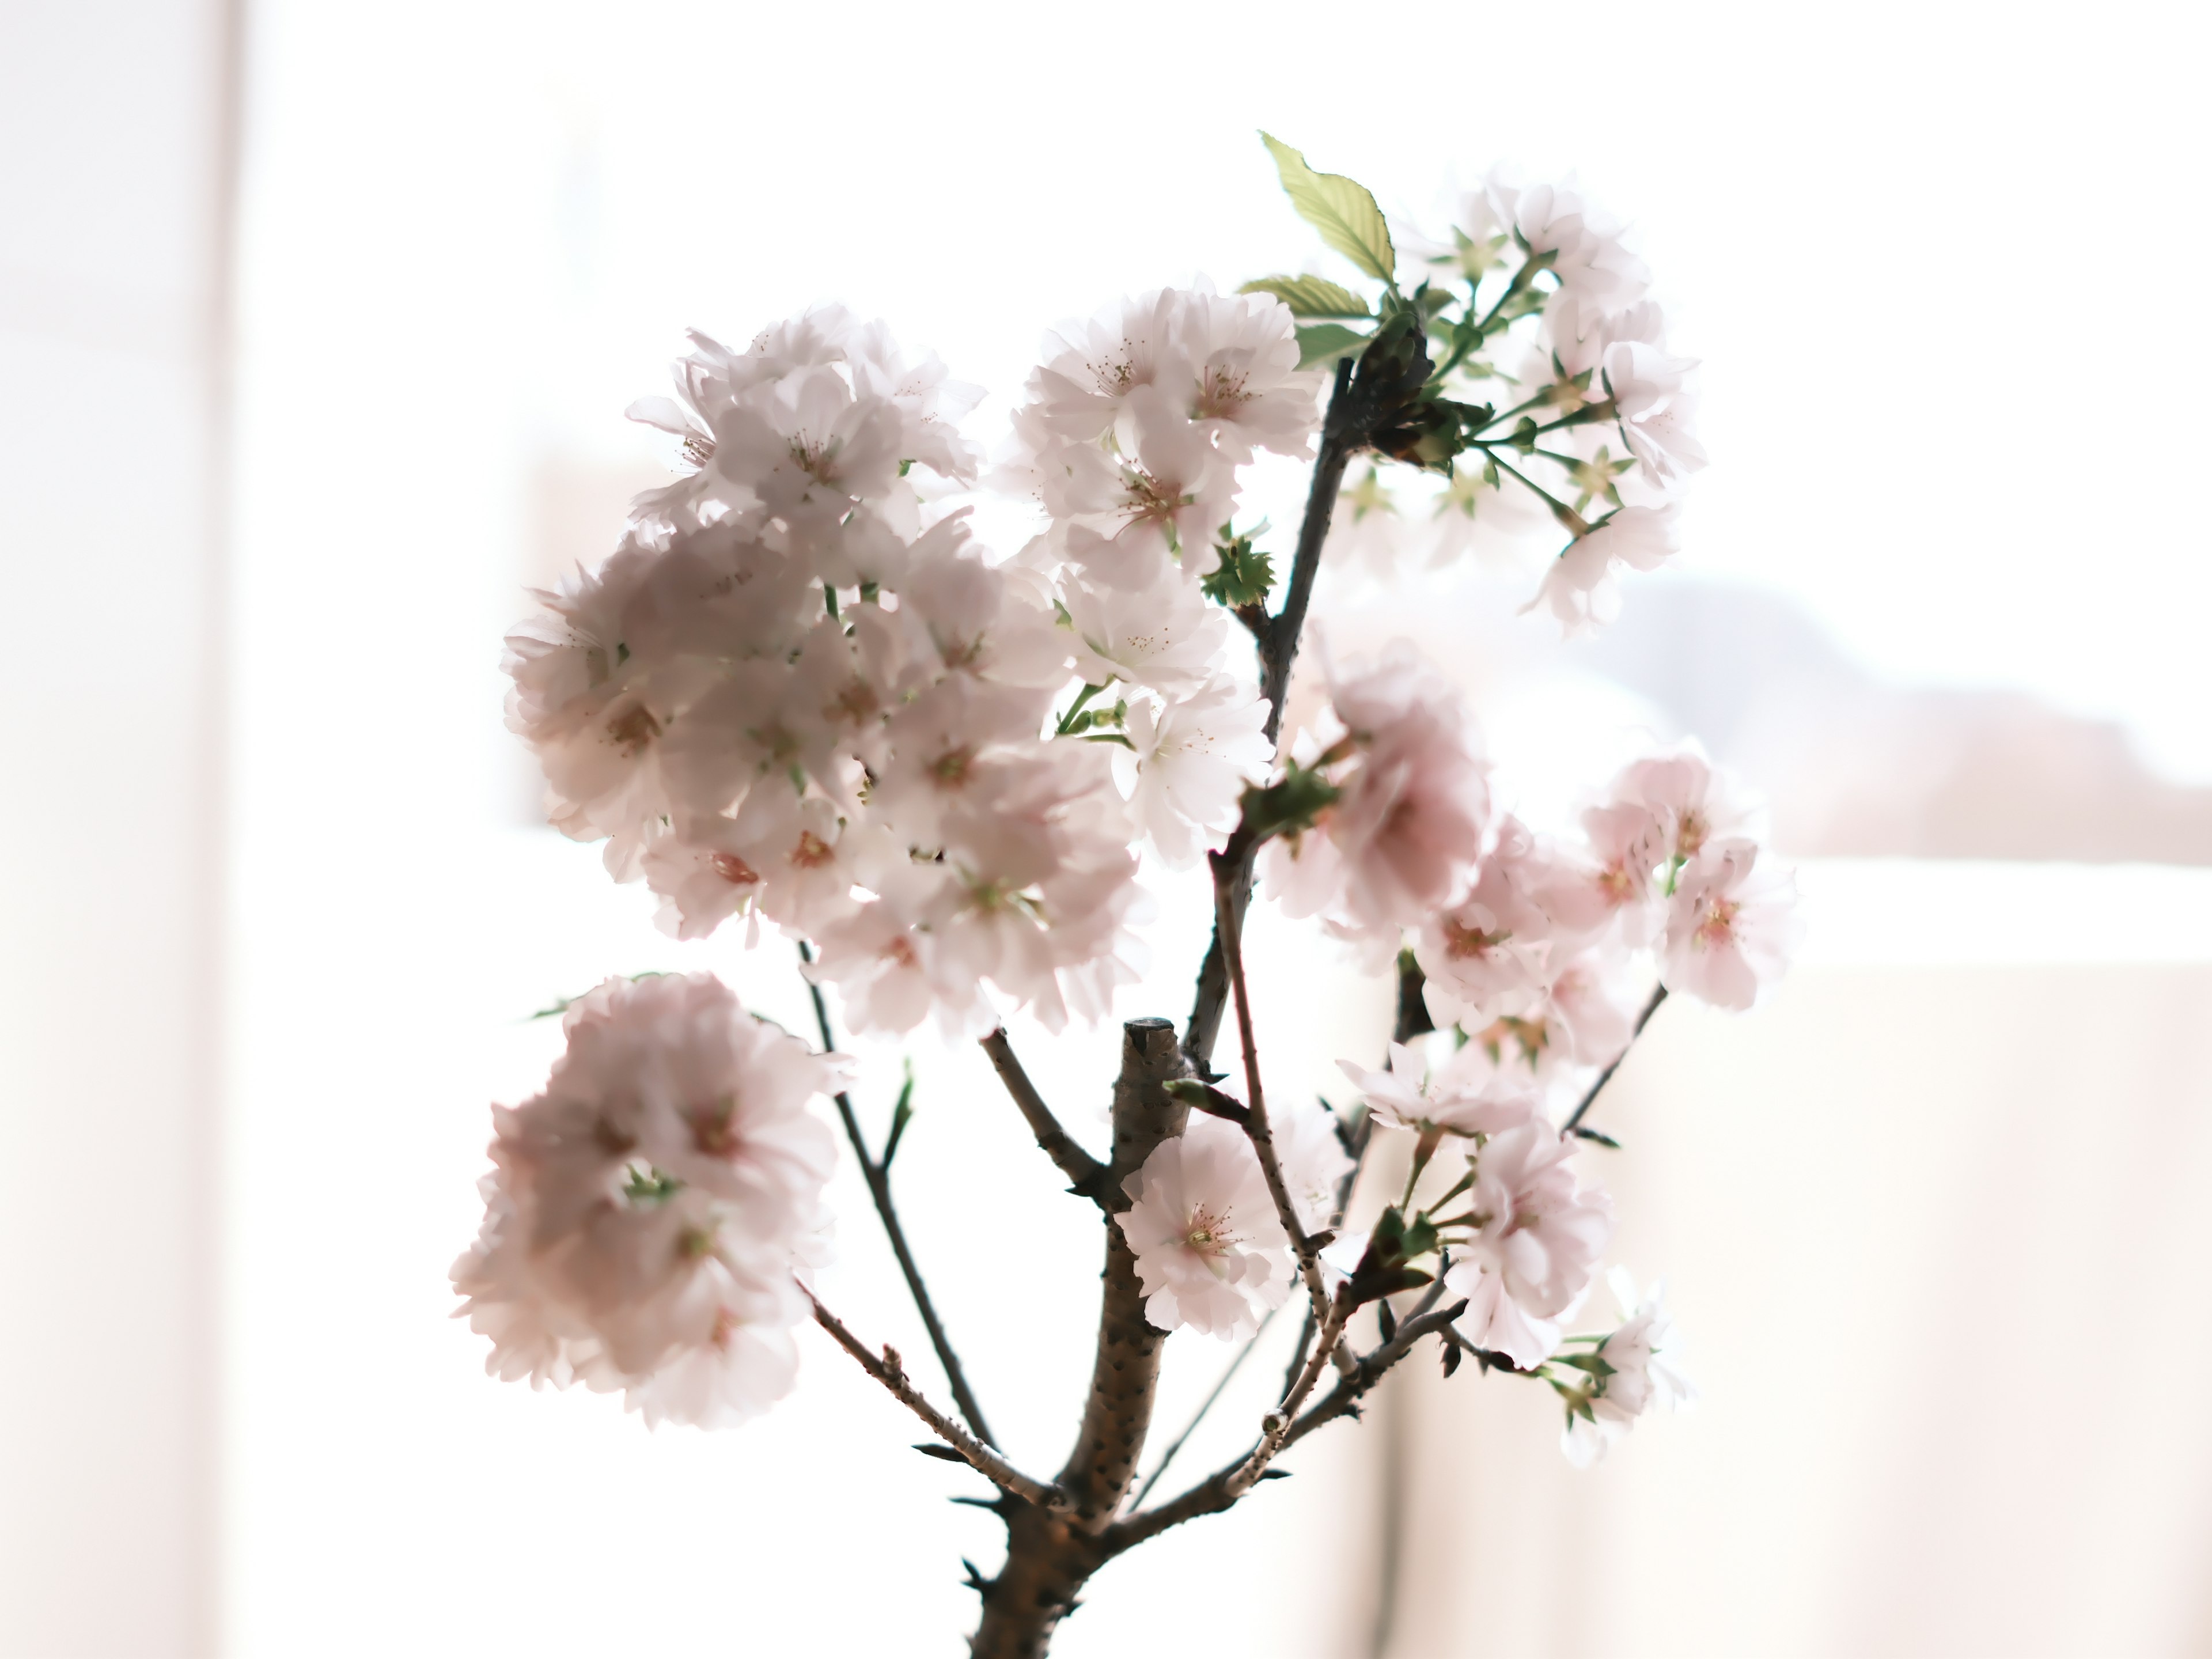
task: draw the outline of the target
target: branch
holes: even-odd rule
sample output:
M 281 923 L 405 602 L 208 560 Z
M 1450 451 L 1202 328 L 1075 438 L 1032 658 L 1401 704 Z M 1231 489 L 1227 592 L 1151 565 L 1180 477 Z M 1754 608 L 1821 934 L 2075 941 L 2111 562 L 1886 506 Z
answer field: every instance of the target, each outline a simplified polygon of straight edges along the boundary
M 840 1091 L 834 1098 L 844 1131 L 860 1168 L 879 1219 L 960 1412 L 975 1435 L 987 1443 L 994 1438 L 932 1301 L 898 1218 L 890 1193 L 888 1167 L 870 1155 L 848 1093 Z M 836 1045 L 825 999 L 820 987 L 809 977 L 808 985 L 824 1051 L 835 1052 Z M 814 953 L 804 939 L 798 943 L 802 963 L 811 963 Z
M 1136 1462 L 1147 1437 L 1165 1334 L 1145 1318 L 1145 1292 L 1134 1255 L 1119 1225 L 1108 1220 L 1099 1325 L 1092 1377 L 1075 1446 L 1056 1480 L 1077 1501 L 1073 1526 L 1094 1537 L 1109 1525 L 1133 1482 Z M 1116 1194 L 1163 1140 L 1183 1132 L 1190 1109 L 1164 1086 L 1188 1071 L 1173 1026 L 1166 1020 L 1146 1018 L 1125 1022 L 1121 1070 L 1114 1093 L 1112 1159 L 1105 1185 Z
M 1000 1026 L 981 1039 L 980 1043 L 992 1060 L 1015 1104 L 1022 1113 L 1040 1148 L 1069 1179 L 1073 1191 L 1110 1209 L 1109 1195 L 1100 1189 L 1108 1168 L 1067 1134 L 1034 1085 L 1012 1049 L 1006 1030 Z
M 1425 1336 L 1443 1331 L 1466 1310 L 1464 1301 L 1444 1309 L 1430 1308 L 1405 1320 L 1390 1340 L 1354 1362 L 1353 1369 L 1322 1400 L 1283 1430 L 1275 1449 L 1285 1448 L 1337 1418 L 1353 1414 L 1360 1399 Z M 1263 1476 L 1273 1453 L 1268 1437 L 1247 1457 L 1225 1467 L 1168 1504 L 1129 1517 L 1109 1530 L 1105 1541 L 1115 1553 L 1127 1550 L 1188 1520 L 1226 1510 L 1242 1498 Z
M 1562 1136 L 1573 1135 L 1600 1093 L 1609 1082 L 1668 994 L 1663 982 L 1656 988 L 1636 1021 L 1629 1040 L 1621 1051 L 1600 1073 L 1573 1112 L 1561 1127 Z
M 1352 454 L 1365 443 L 1366 434 L 1350 396 L 1356 360 L 1349 357 L 1339 361 L 1282 610 L 1271 619 L 1242 618 L 1255 636 L 1261 673 L 1261 691 L 1270 707 L 1262 732 L 1272 747 L 1279 738 L 1288 687 L 1341 480 Z M 1193 1009 L 1182 1044 L 1195 1072 L 1202 1077 L 1210 1074 L 1210 1058 L 1227 998 L 1227 977 L 1218 918 L 1214 939 L 1200 971 Z M 1256 842 L 1232 836 L 1231 927 L 1240 928 L 1249 902 Z
M 1330 1299 L 1321 1274 L 1317 1249 L 1304 1228 L 1287 1189 L 1272 1138 L 1257 1060 L 1254 1027 L 1242 957 L 1240 930 L 1230 913 L 1229 867 L 1215 855 L 1212 869 L 1216 902 L 1217 936 L 1223 948 L 1240 1026 L 1242 1054 L 1249 1093 L 1243 1129 L 1257 1156 L 1279 1222 L 1290 1239 L 1315 1317 L 1325 1323 Z
M 897 1351 L 886 1345 L 878 1358 L 802 1285 L 817 1322 L 872 1376 L 923 1420 L 973 1468 L 1005 1490 L 1027 1502 L 1048 1510 L 1065 1510 L 1073 1506 L 1066 1492 L 1021 1473 L 990 1446 L 979 1441 L 928 1401 L 905 1376 Z

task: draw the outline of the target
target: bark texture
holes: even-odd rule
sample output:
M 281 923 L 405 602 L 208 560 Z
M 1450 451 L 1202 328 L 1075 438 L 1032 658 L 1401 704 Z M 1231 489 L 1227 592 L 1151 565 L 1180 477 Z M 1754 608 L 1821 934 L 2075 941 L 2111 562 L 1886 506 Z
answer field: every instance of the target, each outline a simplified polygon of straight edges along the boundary
M 982 1616 L 970 1648 L 976 1659 L 1032 1659 L 1045 1653 L 1057 1623 L 1073 1609 L 1083 1584 L 1115 1550 L 1105 1534 L 1130 1489 L 1152 1419 L 1164 1334 L 1146 1323 L 1135 1261 L 1116 1224 L 1108 1222 L 1101 1314 L 1093 1376 L 1077 1442 L 1056 1483 L 1075 1501 L 1073 1510 L 1057 1515 L 1009 1497 L 1000 1510 L 1009 1528 L 1007 1561 L 997 1577 L 981 1585 Z M 1190 1072 L 1171 1022 L 1149 1018 L 1125 1024 L 1121 1067 L 1113 1100 L 1114 1146 L 1100 1197 L 1113 1212 L 1128 1206 L 1122 1183 L 1164 1139 L 1182 1132 L 1189 1108 L 1167 1093 L 1163 1085 Z

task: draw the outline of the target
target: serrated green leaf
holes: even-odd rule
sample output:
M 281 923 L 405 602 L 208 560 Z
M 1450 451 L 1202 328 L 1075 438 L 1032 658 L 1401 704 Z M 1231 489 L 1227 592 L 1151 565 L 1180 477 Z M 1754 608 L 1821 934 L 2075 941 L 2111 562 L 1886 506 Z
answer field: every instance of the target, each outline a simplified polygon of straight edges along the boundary
M 1239 289 L 1239 293 L 1269 293 L 1284 301 L 1296 316 L 1318 318 L 1366 318 L 1372 314 L 1364 301 L 1347 289 L 1320 276 L 1269 276 L 1246 283 Z
M 1296 331 L 1301 352 L 1300 368 L 1311 368 L 1356 352 L 1364 346 L 1369 337 L 1340 324 L 1325 323 L 1297 328 Z
M 1347 177 L 1314 172 L 1301 153 L 1263 131 L 1261 135 L 1276 162 L 1284 187 L 1299 214 L 1320 231 L 1325 242 L 1372 276 L 1387 283 L 1395 280 L 1395 252 L 1386 222 L 1370 191 Z

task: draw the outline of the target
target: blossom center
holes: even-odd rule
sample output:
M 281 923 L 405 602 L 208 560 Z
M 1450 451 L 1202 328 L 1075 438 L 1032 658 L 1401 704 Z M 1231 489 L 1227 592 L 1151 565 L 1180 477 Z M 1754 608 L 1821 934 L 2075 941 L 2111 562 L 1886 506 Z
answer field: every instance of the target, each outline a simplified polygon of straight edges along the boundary
M 1695 937 L 1708 948 L 1723 947 L 1732 940 L 1734 922 L 1740 908 L 1737 902 L 1726 898 L 1715 898 L 1708 901 L 1698 922 Z
M 726 852 L 717 852 L 712 854 L 709 861 L 715 872 L 731 884 L 742 886 L 757 884 L 760 878 L 757 872 L 738 855 Z
M 1232 1231 L 1230 1215 L 1201 1205 L 1194 1209 L 1188 1217 L 1182 1242 L 1187 1249 L 1210 1260 L 1217 1259 L 1242 1241 L 1242 1237 Z
M 972 746 L 963 746 L 947 751 L 929 764 L 928 772 L 940 788 L 951 790 L 963 788 L 969 779 L 975 759 L 975 751 Z
M 641 704 L 629 707 L 608 722 L 605 730 L 608 739 L 627 757 L 634 757 L 643 751 L 659 734 L 661 728 L 648 709 Z
M 1447 917 L 1443 929 L 1446 953 L 1454 960 L 1484 957 L 1510 936 L 1505 933 L 1490 933 Z

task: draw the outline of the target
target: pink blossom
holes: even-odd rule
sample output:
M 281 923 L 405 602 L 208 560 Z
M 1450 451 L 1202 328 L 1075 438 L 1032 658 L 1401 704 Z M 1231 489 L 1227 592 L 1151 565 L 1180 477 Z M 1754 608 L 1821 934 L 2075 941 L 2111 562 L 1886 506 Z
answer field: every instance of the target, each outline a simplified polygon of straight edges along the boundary
M 1340 795 L 1320 816 L 1314 830 L 1269 842 L 1266 854 L 1268 885 L 1291 916 L 1323 914 L 1346 934 L 1395 940 L 1399 928 L 1420 923 L 1458 889 L 1481 851 L 1488 805 L 1486 765 L 1475 752 L 1474 734 L 1456 691 L 1407 644 L 1399 642 L 1376 660 L 1331 677 L 1332 705 L 1347 756 L 1328 771 Z
M 1124 1184 L 1133 1204 L 1115 1219 L 1135 1256 L 1149 1323 L 1169 1332 L 1185 1326 L 1227 1340 L 1254 1335 L 1261 1315 L 1286 1300 L 1293 1280 L 1290 1243 L 1276 1214 L 1257 1157 L 1243 1133 L 1214 1118 L 1194 1115 L 1183 1134 L 1164 1140 Z
M 1471 1220 L 1452 1237 L 1453 1265 L 1446 1277 L 1451 1291 L 1470 1301 L 1459 1327 L 1477 1346 L 1504 1352 L 1525 1369 L 1547 1358 L 1558 1340 L 1556 1321 L 1586 1287 L 1613 1230 L 1611 1200 L 1601 1190 L 1578 1187 L 1570 1164 L 1575 1146 L 1546 1122 L 1532 1121 L 1492 1136 L 1472 1156 L 1474 1182 L 1463 1199 Z
M 1787 872 L 1758 869 L 1759 848 L 1747 838 L 1729 838 L 1708 844 L 1680 871 L 1670 903 L 1661 955 L 1662 980 L 1671 992 L 1685 994 L 1723 1007 L 1740 1010 L 1752 1006 L 1762 988 L 1781 976 L 1795 943 L 1795 881 Z

